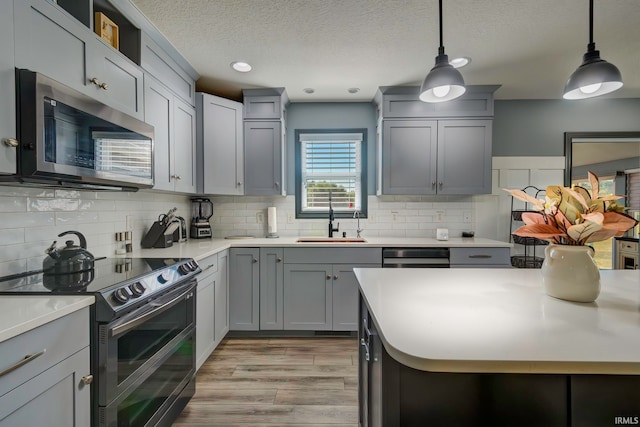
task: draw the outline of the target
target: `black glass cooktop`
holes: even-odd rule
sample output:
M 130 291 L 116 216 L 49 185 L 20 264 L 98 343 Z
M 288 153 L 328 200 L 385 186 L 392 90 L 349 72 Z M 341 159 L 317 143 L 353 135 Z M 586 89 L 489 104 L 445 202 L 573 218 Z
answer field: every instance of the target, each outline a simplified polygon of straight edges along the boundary
M 17 275 L 7 276 L 0 278 L 0 294 L 33 293 L 98 293 L 132 279 L 146 275 L 154 271 L 159 271 L 167 267 L 186 260 L 179 258 L 98 258 L 95 262 L 94 269 L 78 273 L 55 275 L 46 275 L 39 271 L 29 272 Z

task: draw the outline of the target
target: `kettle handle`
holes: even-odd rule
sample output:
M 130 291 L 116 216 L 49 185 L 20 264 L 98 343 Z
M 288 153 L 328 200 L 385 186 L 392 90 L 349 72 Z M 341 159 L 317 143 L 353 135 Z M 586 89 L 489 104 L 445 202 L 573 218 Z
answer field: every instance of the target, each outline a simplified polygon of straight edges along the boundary
M 73 234 L 77 236 L 79 240 L 80 246 L 81 248 L 86 249 L 87 245 L 86 240 L 83 234 L 77 231 L 66 231 L 59 234 L 58 237 L 61 237 L 69 234 Z

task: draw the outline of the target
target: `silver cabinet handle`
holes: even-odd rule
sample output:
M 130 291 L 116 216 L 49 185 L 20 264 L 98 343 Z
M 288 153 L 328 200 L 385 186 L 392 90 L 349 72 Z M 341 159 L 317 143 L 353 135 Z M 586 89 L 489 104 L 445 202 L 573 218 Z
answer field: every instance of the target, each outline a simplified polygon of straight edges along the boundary
M 327 275 L 326 279 L 327 277 L 327 280 L 331 280 L 331 275 Z
M 86 375 L 81 378 L 81 383 L 85 385 L 90 385 L 93 381 L 93 375 Z
M 176 180 L 181 180 L 181 176 L 177 175 L 176 176 Z
M 6 138 L 1 141 L 3 142 L 5 146 L 12 147 L 18 147 L 19 144 L 17 139 L 13 138 Z
M 239 186 L 243 185 L 242 184 L 242 182 L 238 181 L 237 184 Z
M 104 82 L 100 82 L 97 77 L 94 77 L 90 79 L 89 82 L 95 85 L 104 90 L 108 90 L 108 84 Z
M 108 84 L 104 82 L 103 82 L 98 86 L 102 89 L 106 91 L 107 89 L 108 91 Z
M 206 268 L 201 269 L 201 272 L 203 272 L 213 267 L 214 265 L 215 264 L 211 264 L 205 267 Z
M 278 263 L 282 262 L 282 258 L 277 258 L 276 262 Z
M 275 187 L 278 188 L 280 187 L 280 183 L 279 182 L 275 182 Z
M 433 189 L 434 187 L 435 189 L 436 184 L 435 180 L 434 182 L 433 180 L 431 184 Z
M 336 275 L 334 275 L 333 278 L 334 280 L 338 280 L 338 276 Z
M 0 377 L 4 376 L 17 369 L 31 362 L 46 353 L 46 349 L 44 349 L 39 352 L 34 354 L 29 354 L 25 356 L 22 360 L 10 367 L 0 372 Z
M 254 263 L 257 263 L 258 261 L 258 260 L 254 258 L 253 260 L 252 258 L 252 262 Z
M 469 258 L 482 259 L 492 258 L 492 256 L 490 255 L 480 254 L 478 255 L 469 255 Z
M 441 182 L 443 181 L 439 182 L 439 186 L 441 190 L 443 187 L 443 182 Z

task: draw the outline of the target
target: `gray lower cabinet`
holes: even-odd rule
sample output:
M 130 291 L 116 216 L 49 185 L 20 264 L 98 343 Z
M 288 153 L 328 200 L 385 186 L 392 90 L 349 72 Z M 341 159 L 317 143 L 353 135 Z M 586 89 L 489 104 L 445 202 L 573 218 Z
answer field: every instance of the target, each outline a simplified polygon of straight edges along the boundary
M 227 275 L 228 251 L 224 251 L 202 259 L 199 263 L 202 271 L 198 277 L 196 316 L 196 370 L 198 370 L 226 335 L 229 330 L 228 303 L 228 280 Z
M 154 189 L 190 193 L 196 193 L 196 178 L 195 161 L 196 157 L 195 120 L 195 109 L 178 98 L 165 86 L 149 76 L 145 76 L 145 121 L 154 126 L 155 133 L 154 164 Z
M 15 89 L 14 46 L 13 39 L 14 35 L 13 24 L 13 4 L 12 0 L 0 0 L 0 9 L 3 11 L 0 15 L 0 174 L 12 174 L 16 172 L 16 148 L 9 145 L 4 141 L 16 139 L 16 127 Z
M 483 194 L 491 192 L 491 166 L 492 120 L 463 119 L 465 120 L 388 120 L 383 121 L 381 166 L 382 170 L 382 194 Z
M 133 62 L 98 38 L 89 28 L 70 16 L 54 2 L 39 0 L 14 0 L 15 67 L 36 71 L 139 119 L 143 119 L 143 72 Z
M 258 248 L 231 248 L 229 254 L 229 330 L 236 331 L 246 330 L 255 331 L 259 330 L 260 324 L 259 318 L 260 292 L 260 269 L 259 260 L 260 254 Z
M 282 330 L 284 326 L 283 317 L 284 264 L 283 259 L 284 248 L 260 248 L 260 330 Z
M 282 125 L 280 121 L 244 121 L 244 127 L 245 195 L 278 195 L 283 194 L 283 144 Z
M 333 267 L 329 264 L 286 264 L 284 268 L 283 317 L 285 330 L 332 330 L 332 303 L 332 285 Z
M 334 264 L 333 269 L 332 296 L 333 305 L 332 322 L 332 330 L 337 331 L 358 331 L 358 312 L 359 290 L 359 284 L 353 270 L 355 268 L 375 268 L 381 266 L 378 264 Z
M 5 370 L 20 362 L 25 363 L 0 377 L 0 427 L 22 426 L 63 426 L 90 427 L 91 416 L 90 386 L 85 383 L 85 377 L 90 375 L 89 328 L 89 308 L 87 307 L 32 330 L 0 343 L 0 370 Z
M 206 194 L 229 195 L 244 195 L 244 149 L 242 115 L 242 104 L 234 101 L 204 93 L 198 92 L 196 96 L 196 107 L 198 118 L 197 138 L 198 156 L 198 192 Z

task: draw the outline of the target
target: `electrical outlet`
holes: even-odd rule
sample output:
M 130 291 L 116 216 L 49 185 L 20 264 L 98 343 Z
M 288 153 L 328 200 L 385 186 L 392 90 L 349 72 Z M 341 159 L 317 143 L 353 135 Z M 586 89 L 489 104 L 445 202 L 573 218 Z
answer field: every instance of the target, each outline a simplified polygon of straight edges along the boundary
M 264 224 L 264 212 L 257 212 L 256 215 L 256 220 L 258 224 Z
M 468 223 L 472 222 L 471 221 L 471 212 L 469 211 L 464 211 L 463 214 L 463 222 Z
M 445 212 L 443 211 L 436 211 L 436 215 L 435 222 L 442 222 L 444 218 Z
M 287 216 L 287 223 L 290 224 L 294 223 L 294 214 L 292 213 L 288 213 Z
M 371 223 L 376 223 L 376 215 L 372 213 L 369 213 L 367 219 L 368 222 Z

